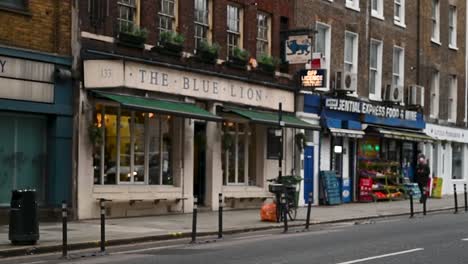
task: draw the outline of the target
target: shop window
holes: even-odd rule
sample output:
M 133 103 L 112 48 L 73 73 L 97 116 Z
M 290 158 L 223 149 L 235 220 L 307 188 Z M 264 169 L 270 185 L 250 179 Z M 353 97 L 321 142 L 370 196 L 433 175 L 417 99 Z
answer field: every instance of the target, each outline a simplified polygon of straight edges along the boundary
M 242 13 L 241 9 L 237 6 L 232 5 L 228 5 L 227 8 L 227 38 L 228 56 L 232 56 L 234 48 L 242 48 L 242 42 L 241 17 Z
M 137 111 L 125 110 L 115 107 L 97 105 L 93 126 L 103 132 L 102 142 L 94 141 L 94 150 L 93 154 L 94 166 L 94 184 L 141 184 L 146 183 L 160 185 L 173 185 L 172 169 L 172 148 L 171 141 L 173 132 L 172 125 L 172 121 L 170 116 L 156 114 Z
M 0 2 L 0 6 L 7 7 L 7 8 L 22 9 L 26 9 L 27 5 L 26 0 L 3 0 L 1 1 Z
M 250 184 L 249 177 L 249 156 L 251 145 L 250 143 L 251 139 L 250 125 L 241 123 L 226 122 L 223 124 L 222 141 L 222 161 L 223 179 L 224 185 L 245 185 Z
M 194 16 L 195 42 L 195 49 L 199 46 L 202 41 L 208 41 L 208 36 L 210 28 L 209 13 L 209 0 L 194 0 L 195 8 L 194 12 L 195 12 Z
M 175 31 L 176 26 L 177 12 L 177 0 L 160 0 L 160 11 L 158 12 L 159 24 L 159 33 Z
M 137 20 L 138 15 L 137 10 L 137 5 L 139 1 L 140 0 L 120 0 L 117 2 L 118 6 L 118 26 L 120 31 L 129 31 L 133 30 L 134 26 L 138 25 L 139 24 Z
M 271 25 L 270 16 L 267 14 L 262 12 L 258 12 L 260 13 L 257 13 L 257 36 L 256 53 L 257 57 L 258 57 L 265 54 L 269 56 L 271 52 L 270 43 Z
M 275 128 L 269 128 L 267 131 L 267 159 L 271 159 L 278 160 L 280 157 L 282 150 L 282 141 L 281 132 L 279 129 Z
M 464 179 L 462 171 L 463 165 L 462 167 L 463 157 L 463 144 L 456 143 L 452 143 L 452 179 L 459 180 Z

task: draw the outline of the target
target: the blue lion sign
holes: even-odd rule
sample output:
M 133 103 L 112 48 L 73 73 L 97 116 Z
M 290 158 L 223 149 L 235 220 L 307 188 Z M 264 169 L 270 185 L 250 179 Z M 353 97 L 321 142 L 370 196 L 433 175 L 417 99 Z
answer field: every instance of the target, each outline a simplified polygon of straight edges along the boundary
M 307 63 L 311 58 L 311 38 L 307 35 L 297 35 L 295 36 L 289 36 L 285 43 L 285 56 L 286 60 L 291 64 L 296 64 Z

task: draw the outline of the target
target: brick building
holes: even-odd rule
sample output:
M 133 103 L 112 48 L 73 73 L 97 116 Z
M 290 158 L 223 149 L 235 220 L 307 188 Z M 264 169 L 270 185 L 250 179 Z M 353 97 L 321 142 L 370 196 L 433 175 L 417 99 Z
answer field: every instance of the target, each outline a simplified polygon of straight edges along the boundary
M 155 1 L 143 0 L 109 1 L 79 1 L 80 52 L 76 54 L 83 75 L 78 106 L 80 119 L 76 125 L 79 127 L 77 173 L 78 218 L 89 218 L 98 216 L 97 198 L 111 200 L 108 204 L 108 216 L 144 215 L 174 211 L 191 212 L 194 196 L 198 198 L 198 203 L 211 209 L 218 208 L 218 193 L 223 193 L 230 207 L 258 206 L 259 202 L 270 197 L 266 180 L 278 174 L 278 146 L 281 142 L 274 129 L 278 123 L 278 109 L 281 102 L 285 125 L 283 142 L 285 149 L 282 173 L 288 174 L 295 169 L 293 140 L 296 129 L 317 128 L 294 117 L 295 107 L 294 83 L 290 75 L 278 71 L 287 71 L 287 67 L 278 66 L 274 57 L 280 57 L 280 29 L 287 29 L 292 13 L 290 1 L 162 0 Z
M 4 208 L 9 207 L 12 189 L 35 189 L 40 208 L 51 209 L 59 206 L 62 200 L 71 200 L 72 122 L 72 83 L 70 78 L 71 58 L 71 8 L 70 1 L 35 0 L 1 1 L 0 6 L 0 117 L 2 124 L 0 131 L 2 137 L 0 141 L 0 206 Z
M 337 172 L 340 183 L 340 197 L 343 202 L 400 198 L 411 185 L 405 186 L 401 183 L 414 181 L 414 174 L 418 153 L 429 153 L 432 145 L 437 145 L 437 138 L 426 130 L 426 121 L 435 121 L 428 116 L 431 110 L 429 77 L 436 67 L 445 78 L 456 75 L 458 82 L 455 89 L 458 98 L 464 98 L 465 72 L 465 15 L 455 15 L 449 26 L 449 4 L 443 1 L 437 14 L 442 45 L 430 41 L 431 17 L 431 1 L 378 0 L 306 1 L 295 1 L 295 17 L 292 28 L 305 30 L 311 36 L 315 56 L 321 56 L 321 67 L 327 71 L 325 86 L 312 89 L 304 87 L 297 101 L 299 116 L 308 119 L 310 123 L 321 124 L 324 130 L 309 135 L 310 146 L 306 151 L 312 159 L 303 161 L 314 171 L 304 171 L 305 185 L 308 181 L 316 196 L 316 200 L 326 202 L 319 192 L 319 171 L 330 170 Z M 439 122 L 446 123 L 449 105 L 458 116 L 454 124 L 463 125 L 464 100 L 458 100 L 456 106 L 445 103 L 456 99 L 445 94 L 449 89 L 440 89 L 440 108 L 446 109 L 438 117 Z M 448 29 L 456 31 L 458 49 L 448 47 Z M 466 14 L 465 3 L 454 1 L 450 5 L 455 5 L 457 14 Z M 375 171 L 385 177 L 385 181 L 375 177 Z M 302 68 L 305 64 L 298 64 L 291 67 L 295 70 Z M 444 178 L 448 175 L 433 174 Z M 433 158 L 428 156 L 430 164 Z

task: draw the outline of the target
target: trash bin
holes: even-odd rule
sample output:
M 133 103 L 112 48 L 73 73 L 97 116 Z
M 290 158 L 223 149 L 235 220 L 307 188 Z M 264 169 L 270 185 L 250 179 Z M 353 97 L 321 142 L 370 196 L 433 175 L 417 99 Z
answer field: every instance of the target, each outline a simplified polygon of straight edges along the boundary
M 26 245 L 35 244 L 39 239 L 39 228 L 37 211 L 36 190 L 13 190 L 12 193 L 10 213 L 9 224 L 9 240 L 14 244 Z

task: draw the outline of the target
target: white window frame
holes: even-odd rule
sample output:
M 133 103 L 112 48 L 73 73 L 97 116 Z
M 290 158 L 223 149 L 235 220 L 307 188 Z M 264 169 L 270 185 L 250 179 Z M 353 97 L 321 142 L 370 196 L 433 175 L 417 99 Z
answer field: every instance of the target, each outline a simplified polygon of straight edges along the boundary
M 358 43 L 359 43 L 358 39 L 359 37 L 357 33 L 349 31 L 345 31 L 345 35 L 344 54 L 344 64 L 346 69 L 346 65 L 350 65 L 351 67 L 351 72 L 357 74 L 358 72 Z M 347 58 L 346 54 L 347 48 L 346 50 L 347 44 L 347 40 L 346 35 L 352 36 L 352 48 L 353 52 L 352 61 L 347 61 L 346 58 Z
M 455 123 L 457 119 L 457 97 L 458 83 L 458 79 L 456 75 L 451 75 L 450 78 L 449 87 L 450 87 L 449 91 L 448 102 L 448 122 Z
M 449 5 L 449 15 L 448 24 L 449 28 L 448 31 L 449 37 L 448 35 L 449 48 L 457 50 L 457 7 L 453 5 Z M 452 26 L 450 19 L 451 15 L 453 15 L 453 21 L 454 24 Z
M 405 0 L 394 0 L 394 24 L 401 27 L 406 28 L 405 19 Z M 400 16 L 397 16 L 396 13 L 396 7 L 399 6 L 400 8 Z
M 438 71 L 434 72 L 431 78 L 431 83 L 430 96 L 431 100 L 430 101 L 430 117 L 436 119 L 434 118 L 438 118 L 439 112 L 439 103 L 440 83 L 440 73 L 441 72 Z
M 248 123 L 244 123 L 245 127 L 245 131 L 240 133 L 239 128 L 239 123 L 234 123 L 235 128 L 235 132 L 230 131 L 228 132 L 234 139 L 232 144 L 233 144 L 235 148 L 234 153 L 235 151 L 235 181 L 230 183 L 229 178 L 228 170 L 229 166 L 229 158 L 228 153 L 226 153 L 225 167 L 227 171 L 224 176 L 225 177 L 224 182 L 226 183 L 225 186 L 249 186 L 249 146 L 251 138 L 251 128 Z M 244 145 L 245 156 L 244 159 L 244 182 L 239 182 L 239 157 L 238 144 L 240 136 L 247 136 Z M 224 153 L 228 150 L 222 150 Z M 225 131 L 221 134 L 224 135 Z
M 431 12 L 431 41 L 437 44 L 441 45 L 440 38 L 440 0 L 432 0 L 431 5 L 432 3 Z
M 242 48 L 242 25 L 243 27 L 242 18 L 242 10 L 239 6 L 230 4 L 228 4 L 227 7 L 227 13 L 226 17 L 227 21 L 227 53 L 228 57 L 231 56 L 233 51 L 235 47 Z M 236 11 L 236 16 L 238 17 L 231 17 L 230 14 L 230 9 L 232 9 Z M 235 43 L 231 44 L 230 38 L 237 38 L 237 43 Z M 231 28 L 230 23 L 235 23 L 237 28 Z
M 178 0 L 160 0 L 160 8 L 158 14 L 158 18 L 159 22 L 158 26 L 159 34 L 163 32 L 176 31 L 177 23 L 178 4 Z M 163 28 L 161 21 L 164 20 L 170 20 L 171 22 L 171 29 L 164 27 Z M 163 12 L 166 11 L 163 6 L 166 4 L 168 5 L 172 3 L 173 9 L 168 12 Z
M 128 3 L 124 0 L 120 0 L 118 1 L 117 2 L 118 14 L 117 18 L 118 26 L 119 30 L 122 30 L 122 25 L 125 24 L 129 27 L 133 27 L 131 28 L 139 26 L 139 24 L 140 0 L 134 0 L 133 3 Z M 133 20 L 130 20 L 130 19 L 126 17 L 122 17 L 122 13 L 120 13 L 120 9 L 121 7 L 127 9 L 129 13 L 133 13 Z
M 372 43 L 374 43 L 378 44 L 377 55 L 377 68 L 375 68 L 371 67 L 371 65 L 370 61 L 369 62 L 369 99 L 379 101 L 383 100 L 382 99 L 382 64 L 383 46 L 383 42 L 380 40 L 375 39 L 371 39 L 371 45 L 372 47 Z M 375 71 L 377 72 L 375 81 L 374 93 L 370 93 L 370 79 L 371 81 L 370 75 L 371 71 Z M 368 60 L 371 60 L 370 55 Z M 369 46 L 369 51 L 371 48 L 371 46 L 370 48 Z
M 267 13 L 258 11 L 256 16 L 257 26 L 256 47 L 256 56 L 258 57 L 262 55 L 261 51 L 260 53 L 259 45 L 263 44 L 267 44 L 267 48 L 266 52 L 263 52 L 264 54 L 269 55 L 271 54 L 271 15 Z M 266 25 L 261 25 L 260 22 L 260 16 L 264 16 L 266 21 Z M 267 30 L 267 35 L 265 39 L 263 36 L 260 36 L 260 32 L 262 32 L 262 30 Z
M 194 0 L 194 28 L 194 33 L 195 49 L 199 48 L 198 47 L 198 41 L 205 41 L 209 42 L 210 41 L 211 19 L 211 11 L 210 13 L 211 5 L 211 1 L 209 0 Z M 204 32 L 201 36 L 197 36 L 197 28 L 202 30 Z M 207 8 L 205 9 L 197 9 L 197 6 L 201 4 L 205 4 L 203 8 Z
M 330 77 L 331 57 L 331 29 L 332 31 L 331 25 L 325 24 L 326 23 L 317 22 L 316 25 L 317 30 L 320 26 L 321 27 L 326 29 L 325 42 L 325 54 L 323 54 L 325 67 L 322 66 L 323 69 L 326 69 L 326 86 L 321 88 L 317 88 L 314 90 L 319 91 L 329 91 L 330 87 Z M 314 43 L 314 48 L 316 48 L 318 44 Z
M 371 13 L 372 17 L 382 20 L 384 20 L 384 8 L 383 1 L 385 0 L 371 0 Z M 374 6 L 374 1 L 376 1 L 377 5 L 378 6 Z
M 346 8 L 347 8 L 360 12 L 359 1 L 360 0 L 346 0 L 345 4 Z
M 395 62 L 393 62 L 392 67 L 393 68 L 392 73 L 392 84 L 395 85 L 394 80 L 395 77 L 398 77 L 399 82 L 398 80 L 397 86 L 404 86 L 404 70 L 405 62 L 404 64 L 405 56 L 405 52 L 404 48 L 398 46 L 394 46 L 393 49 L 393 60 L 395 60 L 398 51 L 399 72 L 395 72 Z

